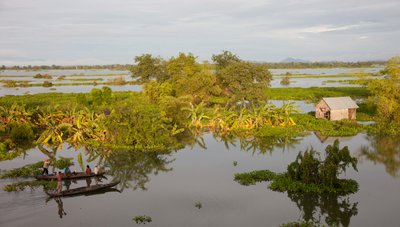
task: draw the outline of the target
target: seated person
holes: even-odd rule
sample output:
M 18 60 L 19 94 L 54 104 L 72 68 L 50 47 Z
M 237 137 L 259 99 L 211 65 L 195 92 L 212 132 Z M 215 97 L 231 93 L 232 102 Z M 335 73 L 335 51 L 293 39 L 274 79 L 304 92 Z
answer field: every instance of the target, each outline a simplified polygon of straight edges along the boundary
M 94 169 L 94 174 L 98 175 L 100 173 L 100 169 L 97 164 Z
M 91 169 L 88 164 L 86 167 L 86 169 L 85 173 L 89 175 L 92 173 Z
M 67 166 L 64 170 L 64 174 L 68 176 L 71 175 L 71 171 L 69 167 Z

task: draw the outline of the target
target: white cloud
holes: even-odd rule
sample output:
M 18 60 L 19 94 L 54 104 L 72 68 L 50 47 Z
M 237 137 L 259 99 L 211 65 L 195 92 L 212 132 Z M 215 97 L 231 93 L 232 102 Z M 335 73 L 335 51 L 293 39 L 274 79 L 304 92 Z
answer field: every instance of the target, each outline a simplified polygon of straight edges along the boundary
M 50 62 L 70 62 L 77 58 L 87 62 L 95 61 L 120 60 L 129 63 L 134 56 L 146 52 L 169 57 L 181 51 L 190 51 L 204 59 L 209 59 L 211 55 L 227 48 L 250 60 L 269 60 L 278 61 L 288 56 L 317 60 L 330 56 L 352 57 L 377 55 L 386 58 L 400 50 L 397 43 L 400 38 L 400 16 L 399 12 L 400 2 L 395 0 L 382 0 L 378 2 L 371 0 L 326 1 L 310 0 L 297 1 L 293 0 L 206 0 L 202 1 L 188 0 L 148 0 L 144 1 L 134 0 L 78 0 L 63 1 L 59 0 L 38 0 L 34 1 L 16 0 L 2 0 L 0 8 L 0 50 L 1 56 L 17 59 L 43 59 Z M 333 48 L 339 41 L 346 46 Z M 352 45 L 355 40 L 364 40 Z M 9 54 L 4 50 L 14 50 Z

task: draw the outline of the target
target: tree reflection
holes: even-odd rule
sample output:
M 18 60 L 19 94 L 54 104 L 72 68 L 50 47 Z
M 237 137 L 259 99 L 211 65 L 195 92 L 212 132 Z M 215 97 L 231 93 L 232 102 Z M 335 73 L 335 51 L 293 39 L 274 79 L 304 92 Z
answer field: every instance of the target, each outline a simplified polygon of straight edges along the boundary
M 302 139 L 301 137 L 266 137 L 258 138 L 260 137 L 242 138 L 237 138 L 233 136 L 213 137 L 218 141 L 222 141 L 227 149 L 231 147 L 236 147 L 237 140 L 240 145 L 240 149 L 247 152 L 251 152 L 254 154 L 258 153 L 261 154 L 271 153 L 276 149 L 282 149 L 283 152 L 292 148 L 295 148 L 295 145 L 300 143 Z
M 385 164 L 386 172 L 392 176 L 397 176 L 400 168 L 400 141 L 398 137 L 378 136 L 368 135 L 366 139 L 369 141 L 369 146 L 362 146 L 360 157 L 364 157 L 369 160 L 376 164 L 377 163 Z
M 158 152 L 141 152 L 129 150 L 115 150 L 105 159 L 105 163 L 110 169 L 109 174 L 113 176 L 115 181 L 121 181 L 120 185 L 122 185 L 122 189 L 127 188 L 131 188 L 135 191 L 138 187 L 143 190 L 147 190 L 146 185 L 150 180 L 149 175 L 154 174 L 156 175 L 160 172 L 168 172 L 173 169 L 167 166 L 174 161 L 174 159 L 170 159 L 169 152 L 162 153 Z
M 351 217 L 355 216 L 359 213 L 357 207 L 358 203 L 351 203 L 349 200 L 349 196 L 341 196 L 333 194 L 323 194 L 299 193 L 290 193 L 289 191 L 288 196 L 297 206 L 301 210 L 302 214 L 302 219 L 307 222 L 315 224 L 317 226 L 322 226 L 324 221 L 328 226 L 342 226 L 346 227 L 350 225 Z

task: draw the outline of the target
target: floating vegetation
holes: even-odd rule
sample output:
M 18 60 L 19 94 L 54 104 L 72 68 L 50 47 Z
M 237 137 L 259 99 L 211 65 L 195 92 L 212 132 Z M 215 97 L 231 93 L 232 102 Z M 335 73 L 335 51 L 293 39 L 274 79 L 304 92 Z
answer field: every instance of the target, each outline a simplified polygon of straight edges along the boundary
M 132 219 L 138 224 L 144 224 L 152 222 L 152 218 L 148 216 L 144 215 L 138 215 L 140 216 L 136 216 Z
M 40 174 L 42 170 L 41 169 L 43 166 L 43 161 L 32 164 L 29 164 L 22 167 L 9 170 L 3 171 L 0 176 L 1 179 L 7 178 L 22 177 L 27 177 Z
M 287 223 L 280 225 L 280 227 L 316 227 L 320 226 L 310 221 L 300 220 L 302 221 L 298 221 Z
M 245 186 L 254 185 L 258 182 L 269 181 L 274 180 L 277 174 L 271 171 L 267 170 L 257 170 L 259 171 L 254 171 L 246 173 L 235 174 L 234 179 L 236 181 L 240 184 Z
M 338 175 L 346 170 L 346 169 L 350 164 L 357 172 L 357 158 L 351 157 L 347 146 L 339 150 L 339 142 L 337 139 L 333 145 L 327 146 L 325 150 L 327 154 L 326 158 L 323 161 L 316 157 L 317 155 L 316 151 L 312 149 L 299 153 L 295 161 L 288 166 L 286 173 L 278 174 L 268 170 L 255 171 L 247 173 L 235 174 L 234 180 L 243 185 L 251 185 L 257 182 L 268 181 L 273 181 L 268 187 L 272 190 L 282 192 L 295 192 L 320 193 L 349 194 L 358 191 L 358 184 L 356 181 L 349 179 L 338 179 Z
M 9 192 L 13 192 L 23 191 L 28 187 L 32 190 L 37 188 L 41 186 L 43 186 L 44 190 L 52 190 L 56 189 L 57 185 L 57 182 L 55 181 L 35 180 L 33 181 L 27 181 L 10 184 L 3 186 L 3 190 Z
M 3 171 L 0 176 L 0 179 L 8 178 L 23 177 L 30 177 L 32 176 L 41 174 L 43 165 L 43 161 L 42 161 L 35 163 L 26 165 L 22 167 Z M 61 157 L 59 160 L 55 161 L 51 161 L 50 165 L 55 167 L 59 169 L 64 169 L 65 167 L 73 165 L 71 158 L 65 158 Z
M 40 73 L 36 74 L 33 78 L 38 79 L 52 79 L 52 76 L 48 74 L 41 74 Z
M 52 87 L 53 85 L 53 83 L 49 81 L 44 81 L 42 85 L 44 87 Z
M 202 204 L 200 202 L 196 202 L 195 205 L 196 208 L 201 209 L 202 208 Z
M 287 76 L 286 76 L 282 78 L 280 82 L 280 84 L 286 86 L 290 84 L 290 78 Z
M 108 79 L 106 83 L 108 85 L 123 85 L 127 84 L 126 79 L 125 81 L 124 77 L 121 76 L 116 78 L 110 79 Z

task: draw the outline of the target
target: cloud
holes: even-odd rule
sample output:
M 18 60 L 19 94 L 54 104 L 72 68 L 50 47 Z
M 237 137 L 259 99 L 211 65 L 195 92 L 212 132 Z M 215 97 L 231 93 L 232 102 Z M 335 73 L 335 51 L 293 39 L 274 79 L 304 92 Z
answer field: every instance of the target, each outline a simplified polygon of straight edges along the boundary
M 131 62 L 134 56 L 147 52 L 168 57 L 175 55 L 180 51 L 187 52 L 191 51 L 201 59 L 208 59 L 220 50 L 227 49 L 251 60 L 262 60 L 278 61 L 289 56 L 315 60 L 324 59 L 329 56 L 338 56 L 348 59 L 361 56 L 376 56 L 386 58 L 400 52 L 400 47 L 396 44 L 400 38 L 400 16 L 399 12 L 400 2 L 396 0 L 362 0 L 334 1 L 305 0 L 301 1 L 289 0 L 205 0 L 201 1 L 189 0 L 111 0 L 72 0 L 68 1 L 54 0 L 38 0 L 34 1 L 16 0 L 2 0 L 0 6 L 0 54 L 6 50 L 12 50 L 16 52 L 0 56 L 17 57 L 62 62 L 67 64 L 76 59 L 104 62 L 111 61 Z M 18 63 L 15 57 L 13 62 Z

